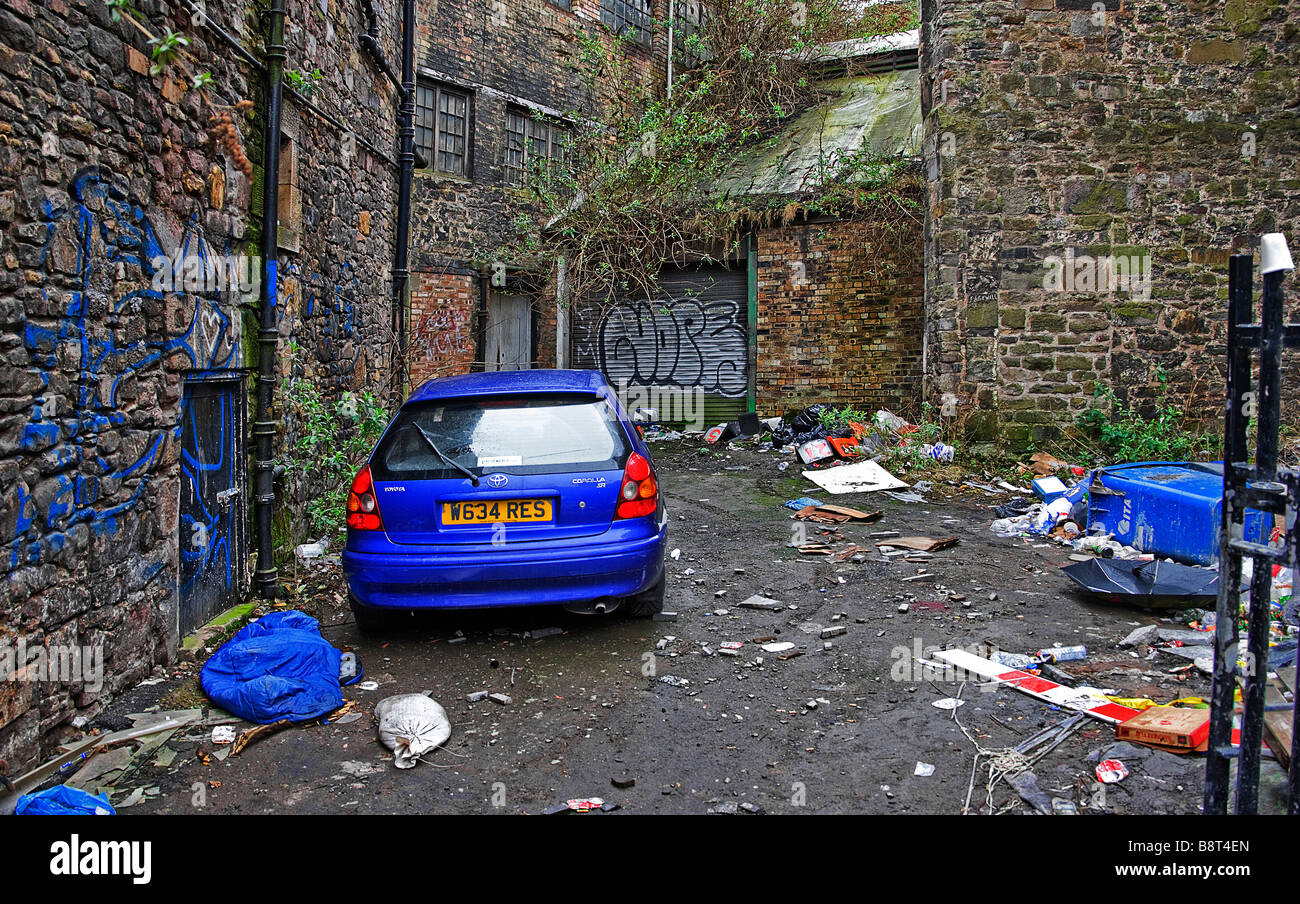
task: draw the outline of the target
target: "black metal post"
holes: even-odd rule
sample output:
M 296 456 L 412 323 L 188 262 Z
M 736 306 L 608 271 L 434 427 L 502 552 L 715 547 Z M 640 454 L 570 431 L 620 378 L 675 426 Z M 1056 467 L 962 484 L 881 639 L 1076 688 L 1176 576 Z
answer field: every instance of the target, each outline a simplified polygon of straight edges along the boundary
M 1236 464 L 1247 459 L 1246 437 L 1248 420 L 1244 413 L 1251 380 L 1251 351 L 1242 340 L 1239 327 L 1253 319 L 1253 257 L 1247 253 L 1230 257 L 1228 322 L 1227 327 L 1228 367 L 1225 413 L 1224 462 L 1224 503 L 1222 507 L 1219 558 L 1221 570 L 1215 629 L 1215 657 L 1203 813 L 1221 815 L 1227 813 L 1231 759 L 1233 755 L 1231 740 L 1237 671 L 1239 589 L 1241 573 L 1241 558 L 1230 549 L 1231 540 L 1241 532 L 1233 520 L 1238 508 L 1231 504 L 1236 495 Z
M 394 336 L 394 377 L 393 395 L 395 407 L 404 398 L 407 379 L 407 313 L 409 281 L 409 236 L 412 176 L 414 164 L 414 146 L 415 78 L 414 73 L 416 10 L 416 0 L 403 0 L 402 100 L 400 114 L 400 165 L 399 188 L 392 287 L 392 320 Z
M 1246 669 L 1236 807 L 1237 814 L 1255 814 L 1258 809 L 1258 783 L 1268 681 L 1267 667 L 1271 609 L 1271 571 L 1269 559 L 1256 557 L 1252 574 L 1247 642 Z M 1277 473 L 1284 316 L 1281 284 L 1283 272 L 1264 273 L 1261 327 L 1257 435 L 1254 476 L 1258 481 L 1274 481 Z
M 264 600 L 276 597 L 278 580 L 275 565 L 271 523 L 275 499 L 273 448 L 277 426 L 271 415 L 274 397 L 278 344 L 276 313 L 278 282 L 278 182 L 283 63 L 285 59 L 283 0 L 272 0 L 269 15 L 266 55 L 267 100 L 263 162 L 262 254 L 263 268 L 259 299 L 259 365 L 256 387 L 256 415 L 252 429 L 255 445 L 254 480 L 254 509 L 257 543 L 257 563 L 254 580 L 259 594 Z
M 1286 475 L 1289 497 L 1284 526 L 1290 551 L 1289 563 L 1293 577 L 1300 573 L 1300 529 L 1300 472 L 1292 471 Z M 1300 815 L 1300 694 L 1296 694 L 1293 704 L 1292 723 L 1292 745 L 1289 766 L 1289 792 L 1288 815 Z M 1294 692 L 1295 684 L 1293 680 L 1292 685 Z

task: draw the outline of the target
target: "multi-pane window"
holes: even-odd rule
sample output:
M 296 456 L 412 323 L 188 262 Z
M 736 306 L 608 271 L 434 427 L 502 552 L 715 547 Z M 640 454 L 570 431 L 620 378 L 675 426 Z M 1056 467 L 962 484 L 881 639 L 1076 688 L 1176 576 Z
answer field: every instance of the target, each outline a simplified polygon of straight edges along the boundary
M 470 98 L 467 93 L 435 84 L 420 82 L 416 86 L 415 145 L 433 170 L 452 175 L 467 176 L 469 172 L 470 118 Z
M 703 43 L 703 28 L 706 22 L 707 11 L 703 0 L 677 0 L 674 7 L 673 48 L 675 64 L 684 69 L 691 69 L 709 60 L 711 56 Z
M 511 108 L 507 109 L 506 138 L 506 149 L 504 165 L 505 181 L 511 185 L 524 185 L 533 174 L 547 178 L 553 165 L 567 160 L 568 143 L 571 139 L 569 129 L 563 125 L 541 118 L 536 114 L 521 108 Z
M 649 46 L 651 41 L 652 0 L 601 0 L 601 23 L 619 35 L 628 32 L 636 43 Z
M 572 0 L 548 0 L 551 4 L 565 10 L 571 10 Z

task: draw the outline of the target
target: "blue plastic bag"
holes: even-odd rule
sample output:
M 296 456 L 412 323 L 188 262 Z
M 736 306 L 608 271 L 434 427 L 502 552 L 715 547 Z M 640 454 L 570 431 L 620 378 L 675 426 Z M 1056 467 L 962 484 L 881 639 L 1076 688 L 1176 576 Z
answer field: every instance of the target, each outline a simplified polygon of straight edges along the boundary
M 15 807 L 15 815 L 116 815 L 106 796 L 96 796 L 85 791 L 63 785 L 59 785 L 45 791 L 20 796 Z
M 303 721 L 318 718 L 342 706 L 343 702 L 339 680 L 341 653 L 321 636 L 317 620 L 299 611 L 291 610 L 271 614 L 245 627 L 213 654 L 204 665 L 200 676 L 203 690 L 216 705 L 246 720 L 265 724 L 282 720 Z

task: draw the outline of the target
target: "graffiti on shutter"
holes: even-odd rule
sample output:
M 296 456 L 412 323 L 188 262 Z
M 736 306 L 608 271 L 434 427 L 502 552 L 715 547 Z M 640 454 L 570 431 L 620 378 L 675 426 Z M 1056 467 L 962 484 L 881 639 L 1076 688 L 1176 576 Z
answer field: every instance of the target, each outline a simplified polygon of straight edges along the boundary
M 575 324 L 575 366 L 599 368 L 613 384 L 699 388 L 708 395 L 734 399 L 746 398 L 748 382 L 747 306 L 745 274 L 733 271 L 689 272 L 666 274 L 661 278 L 662 298 L 621 299 L 602 310 L 593 307 L 579 312 Z

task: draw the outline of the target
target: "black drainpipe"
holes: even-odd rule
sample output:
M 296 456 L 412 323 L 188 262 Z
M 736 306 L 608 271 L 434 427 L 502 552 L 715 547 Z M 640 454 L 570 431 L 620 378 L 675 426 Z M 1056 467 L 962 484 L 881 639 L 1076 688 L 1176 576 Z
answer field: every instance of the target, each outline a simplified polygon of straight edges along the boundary
M 373 0 L 362 0 L 366 22 L 366 28 L 359 38 L 360 43 L 381 70 L 400 91 L 404 92 L 404 87 L 401 81 L 393 70 L 378 42 L 378 14 L 374 6 Z
M 278 244 L 278 180 L 283 64 L 286 55 L 284 40 L 284 0 L 271 0 L 266 51 L 267 100 L 265 133 L 261 248 L 263 264 L 259 301 L 259 369 L 256 386 L 257 396 L 256 415 L 252 430 L 255 442 L 254 483 L 254 516 L 257 540 L 257 563 L 254 581 L 261 599 L 273 599 L 277 594 L 277 571 L 275 567 L 271 523 L 275 500 L 273 446 L 278 424 L 271 418 L 277 365 L 278 333 L 276 321 Z
M 407 379 L 406 361 L 407 353 L 407 293 L 409 285 L 409 235 L 412 175 L 414 163 L 414 136 L 415 80 L 414 71 L 416 0 L 403 0 L 403 30 L 401 102 L 399 121 L 400 127 L 399 190 L 392 288 L 392 323 L 395 339 L 395 355 L 393 395 L 395 406 L 404 398 Z

